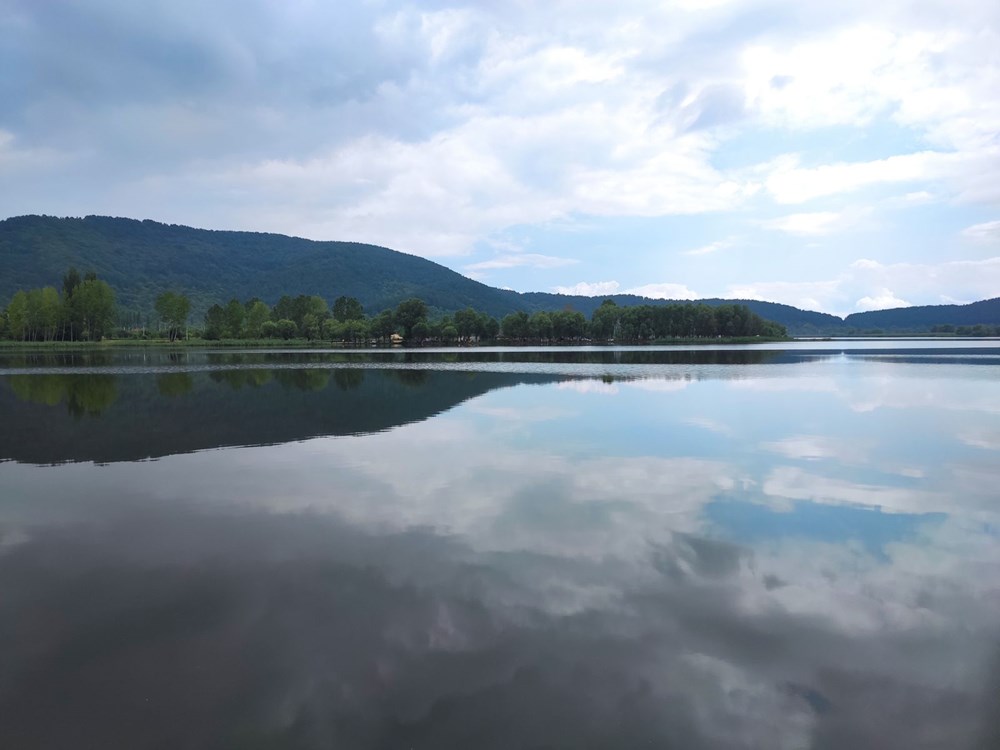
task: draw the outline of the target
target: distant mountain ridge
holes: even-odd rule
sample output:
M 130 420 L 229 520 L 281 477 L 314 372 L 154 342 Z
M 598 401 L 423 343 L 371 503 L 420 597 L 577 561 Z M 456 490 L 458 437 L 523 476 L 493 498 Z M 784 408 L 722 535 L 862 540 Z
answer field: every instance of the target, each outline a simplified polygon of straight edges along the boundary
M 370 314 L 393 306 L 408 297 L 421 297 L 431 308 L 449 312 L 470 306 L 498 317 L 517 311 L 555 310 L 570 307 L 589 317 L 605 298 L 614 299 L 619 305 L 684 303 L 688 300 L 662 300 L 624 294 L 590 297 L 536 292 L 522 293 L 490 287 L 424 258 L 378 246 L 352 242 L 316 241 L 276 234 L 200 229 L 145 220 L 96 216 L 69 218 L 31 215 L 0 220 L 0 306 L 6 305 L 17 289 L 59 285 L 63 273 L 73 265 L 83 272 L 92 270 L 115 288 L 119 304 L 132 310 L 150 310 L 157 295 L 166 290 L 181 290 L 192 299 L 195 320 L 213 303 L 258 296 L 272 305 L 281 295 L 318 294 L 331 301 L 342 294 L 358 298 Z M 851 314 L 846 319 L 768 301 L 711 299 L 697 300 L 710 305 L 738 302 L 765 318 L 783 324 L 793 335 L 830 334 L 856 329 L 915 330 L 941 324 L 1000 324 L 1000 298 L 961 306 L 945 305 Z

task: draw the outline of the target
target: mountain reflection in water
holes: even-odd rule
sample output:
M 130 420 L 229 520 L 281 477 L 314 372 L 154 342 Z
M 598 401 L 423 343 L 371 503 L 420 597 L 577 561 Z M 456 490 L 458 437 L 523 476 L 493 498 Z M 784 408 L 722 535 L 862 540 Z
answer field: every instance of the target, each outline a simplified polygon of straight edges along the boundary
M 0 747 L 204 748 L 535 748 L 539 747 L 794 748 L 990 748 L 1000 746 L 1000 454 L 1000 364 L 995 351 L 884 349 L 872 355 L 829 351 L 661 355 L 649 351 L 625 364 L 618 353 L 516 352 L 483 359 L 388 353 L 368 362 L 338 353 L 133 353 L 0 363 Z

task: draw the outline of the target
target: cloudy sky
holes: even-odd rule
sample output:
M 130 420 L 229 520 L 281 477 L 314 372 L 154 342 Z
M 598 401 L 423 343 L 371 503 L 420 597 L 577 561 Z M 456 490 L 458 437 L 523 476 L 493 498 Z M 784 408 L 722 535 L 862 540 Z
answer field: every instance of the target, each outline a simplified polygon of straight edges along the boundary
M 1000 295 L 1000 4 L 993 0 L 815 0 L 677 0 L 673 2 L 463 2 L 175 0 L 0 0 L 0 214 L 118 215 L 205 227 L 270 231 L 315 238 L 366 241 L 427 257 L 489 284 L 517 289 L 598 294 L 627 291 L 665 297 L 719 296 L 768 299 L 839 314 L 900 305 L 963 302 Z

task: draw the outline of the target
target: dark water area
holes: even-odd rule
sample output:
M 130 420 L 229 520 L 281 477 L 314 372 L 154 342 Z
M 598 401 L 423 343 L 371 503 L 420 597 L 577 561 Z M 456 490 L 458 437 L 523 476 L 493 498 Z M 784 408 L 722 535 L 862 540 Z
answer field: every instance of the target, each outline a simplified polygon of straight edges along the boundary
M 878 341 L 728 347 L 394 351 L 82 351 L 0 354 L 0 748 L 994 748 L 1000 745 L 1000 353 L 997 342 Z

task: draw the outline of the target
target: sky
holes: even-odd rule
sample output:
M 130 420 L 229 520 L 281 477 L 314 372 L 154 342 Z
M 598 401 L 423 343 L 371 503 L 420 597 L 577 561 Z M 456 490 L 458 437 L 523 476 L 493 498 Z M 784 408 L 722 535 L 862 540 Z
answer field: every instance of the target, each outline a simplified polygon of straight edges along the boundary
M 317 239 L 367 242 L 426 257 L 494 287 L 600 295 L 627 292 L 667 298 L 719 297 L 764 299 L 837 314 L 917 304 L 963 303 L 1000 295 L 1000 4 L 993 0 L 820 0 L 496 1 L 469 2 L 181 0 L 0 0 L 0 218 L 25 214 L 125 216 L 209 228 L 275 232 Z

